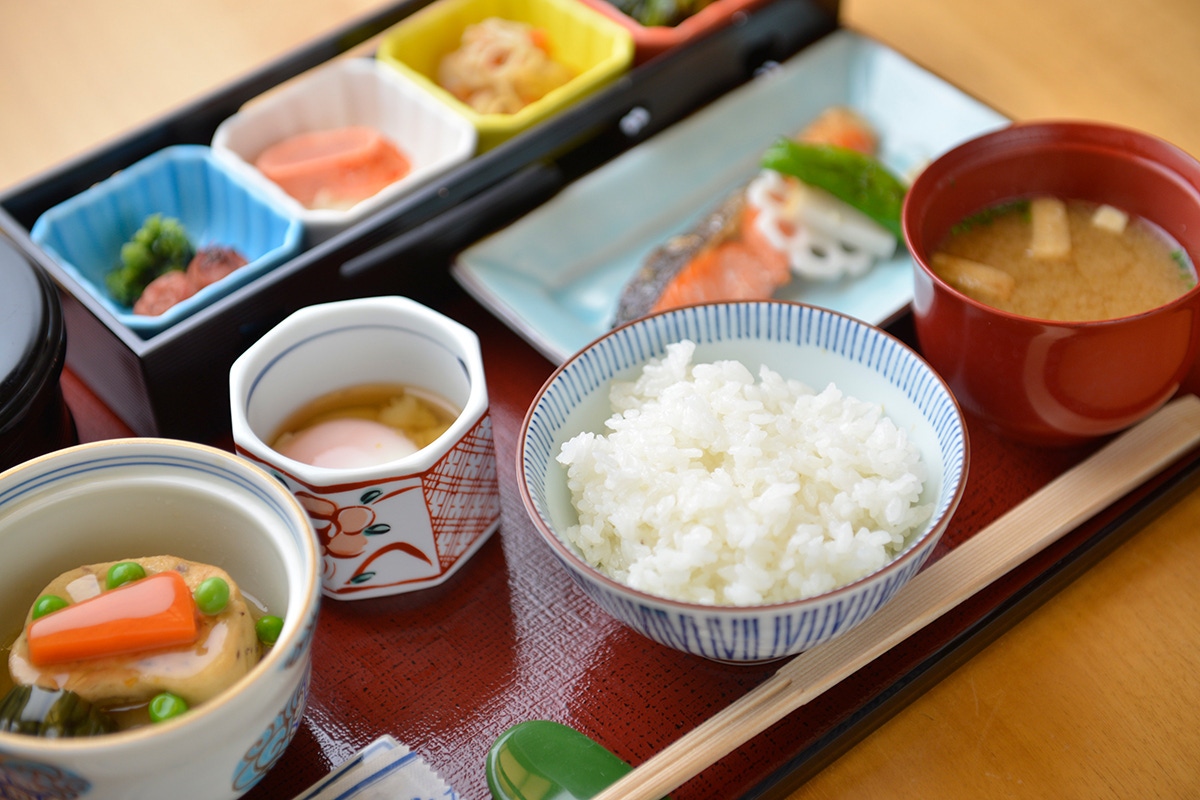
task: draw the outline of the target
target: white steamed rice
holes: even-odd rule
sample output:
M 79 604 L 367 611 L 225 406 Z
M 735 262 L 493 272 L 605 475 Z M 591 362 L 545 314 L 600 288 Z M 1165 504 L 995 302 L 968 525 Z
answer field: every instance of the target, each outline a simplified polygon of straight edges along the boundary
M 568 484 L 580 522 L 565 533 L 589 563 L 616 580 L 653 595 L 707 604 L 744 606 L 798 599 L 825 592 L 875 571 L 893 559 L 931 515 L 931 506 L 919 503 L 926 475 L 918 450 L 877 404 L 846 396 L 832 383 L 818 393 L 763 366 L 758 379 L 737 360 L 692 365 L 695 343 L 686 341 L 668 346 L 665 357 L 649 362 L 636 382 L 616 382 L 609 393 L 614 414 L 606 421 L 607 434 L 581 433 L 563 445 L 557 460 L 568 467 Z

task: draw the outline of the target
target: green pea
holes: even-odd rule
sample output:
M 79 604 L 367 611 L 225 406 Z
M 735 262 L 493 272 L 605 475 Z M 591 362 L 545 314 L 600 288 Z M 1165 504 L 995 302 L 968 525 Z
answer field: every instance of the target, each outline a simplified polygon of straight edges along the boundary
M 265 615 L 258 620 L 255 625 L 257 636 L 262 643 L 268 645 L 274 645 L 282 632 L 283 622 L 282 618 L 272 615 Z
M 211 577 L 201 582 L 194 591 L 193 596 L 197 606 L 204 615 L 218 615 L 227 606 L 230 596 L 230 588 L 227 582 L 219 577 Z
M 149 715 L 152 722 L 159 723 L 181 715 L 189 710 L 187 702 L 182 698 L 169 692 L 163 692 L 153 697 L 149 704 Z
M 66 607 L 70 604 L 64 599 L 56 595 L 45 595 L 38 598 L 35 602 L 32 611 L 32 618 L 37 619 L 45 615 Z
M 118 562 L 108 569 L 106 577 L 106 588 L 112 590 L 126 583 L 142 579 L 146 576 L 144 568 L 136 562 Z

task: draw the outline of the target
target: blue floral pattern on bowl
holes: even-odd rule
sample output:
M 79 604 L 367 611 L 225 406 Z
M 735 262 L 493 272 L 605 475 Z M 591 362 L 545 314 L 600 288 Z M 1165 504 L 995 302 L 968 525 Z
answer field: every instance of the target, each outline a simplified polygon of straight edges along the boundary
M 306 664 L 304 676 L 285 707 L 253 746 L 247 751 L 233 777 L 232 788 L 237 792 L 245 792 L 257 784 L 276 763 L 288 746 L 300 724 L 306 707 L 311 677 L 311 666 Z
M 57 767 L 7 755 L 0 753 L 0 796 L 6 800 L 73 800 L 86 794 L 92 787 L 87 780 Z

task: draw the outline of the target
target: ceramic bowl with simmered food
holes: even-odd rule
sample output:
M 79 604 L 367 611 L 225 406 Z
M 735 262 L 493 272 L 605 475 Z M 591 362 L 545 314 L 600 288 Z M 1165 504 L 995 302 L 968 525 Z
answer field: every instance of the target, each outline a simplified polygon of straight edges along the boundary
M 164 148 L 43 212 L 31 230 L 31 238 L 62 266 L 91 299 L 130 330 L 146 338 L 157 334 L 299 253 L 304 226 L 273 193 L 263 177 L 250 168 L 217 159 L 209 146 L 176 145 Z
M 540 390 L 525 418 L 518 455 L 519 490 L 535 527 L 582 590 L 615 618 L 662 645 L 717 661 L 743 663 L 780 659 L 844 634 L 888 602 L 920 568 L 941 538 L 964 492 L 970 445 L 957 403 L 945 384 L 913 350 L 878 328 L 819 307 L 783 302 L 741 302 L 687 307 L 641 318 L 611 332 L 568 359 Z
M 0 795 L 5 797 L 170 798 L 197 800 L 241 797 L 265 775 L 288 745 L 305 710 L 320 589 L 315 541 L 306 513 L 275 478 L 234 455 L 202 445 L 164 439 L 127 439 L 80 445 L 28 461 L 0 474 L 0 620 L 0 654 Z
M 1087 122 L 1021 122 L 966 142 L 936 159 L 914 181 L 903 206 L 903 230 L 915 264 L 913 314 L 921 352 L 946 380 L 965 409 L 1007 435 L 1038 445 L 1067 445 L 1116 432 L 1147 416 L 1169 399 L 1187 377 L 1200 346 L 1200 292 L 1195 275 L 1200 258 L 1200 162 L 1167 142 L 1134 130 Z

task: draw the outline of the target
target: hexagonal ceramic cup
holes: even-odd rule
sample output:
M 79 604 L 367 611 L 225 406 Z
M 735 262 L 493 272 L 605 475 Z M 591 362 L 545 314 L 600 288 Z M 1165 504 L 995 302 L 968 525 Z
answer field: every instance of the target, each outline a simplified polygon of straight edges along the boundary
M 499 496 L 487 392 L 478 340 L 472 330 L 406 297 L 376 297 L 321 304 L 299 310 L 275 327 L 237 359 L 230 372 L 232 430 L 238 453 L 275 473 L 309 511 L 323 551 L 323 592 L 337 599 L 361 599 L 395 594 L 438 585 L 453 575 L 495 530 L 499 522 Z M 269 445 L 292 414 L 306 404 L 336 389 L 379 383 L 403 384 L 431 392 L 462 411 L 444 434 L 412 455 L 376 466 L 347 469 L 312 466 L 279 454 Z

